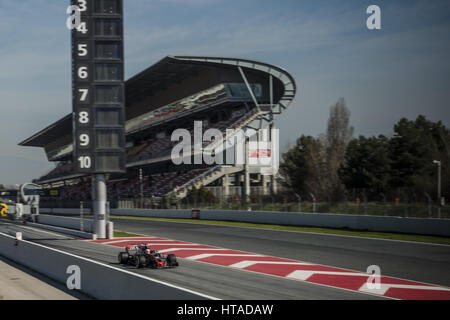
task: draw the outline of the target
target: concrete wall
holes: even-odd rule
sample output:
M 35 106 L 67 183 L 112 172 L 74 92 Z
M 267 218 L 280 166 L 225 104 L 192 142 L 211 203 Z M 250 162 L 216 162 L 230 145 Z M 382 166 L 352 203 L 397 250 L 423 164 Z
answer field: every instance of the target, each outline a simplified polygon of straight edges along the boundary
M 40 213 L 44 213 L 51 214 L 56 213 L 66 215 L 73 215 L 80 216 L 80 208 L 74 208 L 76 209 L 70 208 L 54 208 L 56 209 L 50 208 L 40 208 Z M 91 214 L 91 209 L 87 208 L 84 208 L 84 214 L 86 215 Z
M 66 284 L 69 274 L 66 273 L 68 266 L 75 265 L 79 267 L 81 271 L 81 291 L 98 299 L 109 299 L 127 300 L 131 299 L 146 300 L 198 300 L 212 298 L 186 289 L 164 283 L 160 281 L 136 274 L 117 268 L 91 260 L 27 241 L 19 241 L 16 247 L 14 237 L 0 233 L 0 254 L 16 262 L 26 266 L 55 280 Z
M 81 220 L 78 218 L 64 217 L 52 215 L 46 215 L 40 214 L 38 217 L 36 222 L 40 224 L 44 224 L 71 229 L 80 230 L 81 224 Z M 93 225 L 93 221 L 89 219 L 83 219 L 83 232 L 93 233 L 94 228 Z
M 201 210 L 201 219 L 206 220 L 238 221 L 243 222 L 285 225 L 304 226 L 334 228 L 347 228 L 355 230 L 362 230 L 430 235 L 450 236 L 450 219 L 388 217 L 382 216 L 349 215 L 339 214 L 317 214 L 301 213 L 242 211 L 212 210 Z M 191 219 L 191 210 L 157 210 L 135 209 L 111 209 L 111 215 L 151 217 Z M 72 209 L 72 213 L 79 212 L 79 209 Z M 57 208 L 54 212 L 60 211 Z
M 148 217 L 160 217 L 164 218 L 185 219 L 191 219 L 191 210 L 163 210 L 155 209 L 151 210 L 145 209 L 111 209 L 111 215 L 125 216 Z
M 432 235 L 450 236 L 450 219 L 432 219 L 412 218 L 373 216 L 330 214 L 313 214 L 295 213 L 273 212 L 249 212 L 243 211 L 239 212 L 227 211 L 207 211 L 201 213 L 201 219 L 210 220 L 240 221 L 245 222 L 262 223 L 284 225 L 292 225 L 333 228 L 346 228 L 356 230 L 361 230 L 404 233 Z
M 42 229 L 55 232 L 74 236 L 79 238 L 90 239 L 96 240 L 96 235 L 92 234 L 93 233 L 84 232 L 74 229 L 63 228 L 61 227 L 43 224 L 27 222 L 27 225 L 35 228 Z

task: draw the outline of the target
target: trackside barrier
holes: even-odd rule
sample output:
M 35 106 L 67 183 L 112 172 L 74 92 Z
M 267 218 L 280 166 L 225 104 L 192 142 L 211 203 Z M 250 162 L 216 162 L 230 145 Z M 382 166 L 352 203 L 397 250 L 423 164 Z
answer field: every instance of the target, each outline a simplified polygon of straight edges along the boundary
M 194 219 L 200 219 L 200 210 L 196 209 L 192 209 L 191 214 L 191 218 Z
M 161 217 L 174 218 L 191 219 L 191 210 L 164 210 L 134 209 L 111 209 L 111 215 L 127 215 L 131 216 L 154 217 Z M 41 215 L 47 213 L 57 215 L 55 214 L 67 215 L 80 216 L 80 209 L 78 208 L 69 209 L 65 208 L 64 209 L 54 208 L 41 208 L 40 211 Z M 127 213 L 133 213 L 131 214 L 125 214 Z
M 75 215 L 80 216 L 80 208 L 75 209 L 67 208 L 40 208 L 40 213 L 54 214 L 54 213 L 66 215 Z M 91 214 L 91 213 L 89 208 L 84 208 L 84 215 Z
M 379 216 L 311 213 L 290 213 L 282 212 L 242 211 L 220 210 L 201 210 L 201 220 L 235 221 L 242 222 L 284 225 L 303 226 L 333 228 L 346 228 L 354 230 L 360 230 L 416 234 L 446 236 L 450 236 L 450 219 L 418 218 L 389 217 Z M 188 219 L 192 219 L 192 214 L 191 210 L 162 210 L 158 209 L 154 210 L 144 209 L 111 209 L 111 215 L 123 216 Z M 79 211 L 79 209 L 71 209 L 74 213 Z M 53 212 L 60 212 L 57 208 Z M 44 210 L 53 210 L 51 209 L 41 209 Z
M 431 235 L 450 236 L 450 219 L 429 219 L 411 218 L 389 217 L 353 215 L 329 214 L 286 213 L 284 212 L 259 212 L 255 211 L 251 212 L 241 211 L 236 212 L 230 211 L 203 211 L 201 219 L 210 220 L 238 221 L 243 222 L 271 224 L 333 228 L 341 229 L 344 228 L 355 230 L 360 230 L 417 234 Z
M 164 283 L 160 281 L 101 263 L 31 242 L 17 239 L 4 233 L 0 233 L 0 254 L 16 262 L 28 267 L 49 277 L 59 282 L 66 283 L 71 274 L 66 273 L 69 266 L 78 266 L 80 269 L 81 291 L 98 299 L 109 300 L 115 299 L 120 300 L 194 300 L 215 299 L 187 289 Z
M 96 239 L 96 235 L 95 235 L 91 233 L 83 232 L 78 230 L 59 227 L 57 226 L 34 223 L 27 222 L 27 225 L 35 228 L 42 229 L 55 232 L 60 233 L 71 235 L 79 238 L 90 239 Z
M 27 222 L 28 225 L 38 228 L 67 234 L 82 238 L 89 239 L 93 239 L 94 235 L 93 232 L 94 228 L 94 224 L 93 220 L 65 217 L 54 215 L 36 215 L 36 223 Z M 112 240 L 114 232 L 113 226 L 114 226 L 112 222 L 108 222 L 107 227 L 107 238 Z
M 50 225 L 60 227 L 71 229 L 80 230 L 80 219 L 78 218 L 64 217 L 52 215 L 44 215 L 40 214 L 37 218 L 37 222 L 40 224 Z M 93 224 L 94 226 L 93 220 L 83 219 L 83 232 L 93 233 Z

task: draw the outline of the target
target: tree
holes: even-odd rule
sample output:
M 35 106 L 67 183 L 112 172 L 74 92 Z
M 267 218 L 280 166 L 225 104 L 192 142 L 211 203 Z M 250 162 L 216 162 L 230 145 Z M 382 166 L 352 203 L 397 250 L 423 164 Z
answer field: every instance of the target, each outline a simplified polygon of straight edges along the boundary
M 353 135 L 353 127 L 350 127 L 350 112 L 346 105 L 344 98 L 340 98 L 335 105 L 331 106 L 326 136 L 327 140 L 327 160 L 326 158 L 329 186 L 328 195 L 333 200 L 338 200 L 342 199 L 345 192 L 345 188 L 339 177 L 338 171 L 344 161 L 345 152 L 348 144 L 351 140 Z
M 199 199 L 199 193 L 198 189 L 194 185 L 190 191 L 189 192 L 188 197 L 189 201 L 195 203 L 193 204 L 197 204 L 197 203 Z
M 353 139 L 347 147 L 345 154 L 345 159 L 339 170 L 339 177 L 347 189 L 364 189 L 368 196 L 377 197 L 388 192 L 390 188 L 389 184 L 391 171 L 389 153 L 389 139 L 381 134 L 379 137 L 370 137 L 368 138 L 361 136 L 357 139 Z
M 379 198 L 381 193 L 390 198 L 399 196 L 403 201 L 426 200 L 428 195 L 436 200 L 437 178 L 437 169 L 432 160 L 441 160 L 442 170 L 442 196 L 448 196 L 450 191 L 450 131 L 440 122 L 431 122 L 421 115 L 414 121 L 403 118 L 394 127 L 394 136 L 390 138 L 381 135 L 377 137 L 360 137 L 352 140 L 353 128 L 349 125 L 350 113 L 345 104 L 345 99 L 339 99 L 337 103 L 331 107 L 326 134 L 315 138 L 303 135 L 297 141 L 295 146 L 282 155 L 280 171 L 286 185 L 290 190 L 307 199 L 312 192 L 317 198 L 324 200 L 340 200 L 347 189 L 364 189 L 368 196 Z
M 328 121 L 327 134 L 327 139 L 330 146 L 344 147 L 352 140 L 354 129 L 353 127 L 350 127 L 350 117 L 351 113 L 347 106 L 344 98 L 340 98 L 335 105 L 330 108 L 330 113 Z
M 295 146 L 282 155 L 282 162 L 280 166 L 280 172 L 284 178 L 286 186 L 294 192 L 301 195 L 304 199 L 309 198 L 311 193 L 317 197 L 321 197 L 325 195 L 327 190 L 326 182 L 325 145 L 323 139 L 302 135 L 297 141 Z
M 301 136 L 297 141 L 296 145 L 287 152 L 282 155 L 282 162 L 280 166 L 280 171 L 285 180 L 285 184 L 294 192 L 308 198 L 312 192 L 316 198 L 328 200 L 338 200 L 342 199 L 345 193 L 345 188 L 340 179 L 338 173 L 340 167 L 344 160 L 346 147 L 353 135 L 353 128 L 349 126 L 350 112 L 346 106 L 345 100 L 341 98 L 330 109 L 330 115 L 326 134 L 320 135 L 317 139 L 310 136 Z
M 198 188 L 199 198 L 202 203 L 217 203 L 218 201 L 218 199 L 213 192 L 207 189 L 206 188 L 204 185 L 201 185 L 199 189 Z
M 402 190 L 406 193 L 417 199 L 423 199 L 425 192 L 436 199 L 437 170 L 433 160 L 440 160 L 442 164 L 442 179 L 443 183 L 442 188 L 443 194 L 447 194 L 450 187 L 449 182 L 450 173 L 448 167 L 450 156 L 450 132 L 440 121 L 436 123 L 427 120 L 425 116 L 421 115 L 413 122 L 405 118 L 401 119 L 394 127 L 395 134 L 391 139 L 389 145 L 389 150 L 392 166 L 392 177 L 390 183 L 392 188 Z
M 342 181 L 348 189 L 366 189 L 370 195 L 378 197 L 381 192 L 392 198 L 398 196 L 404 201 L 418 200 L 423 201 L 427 199 L 426 194 L 436 199 L 437 179 L 437 169 L 432 160 L 440 160 L 442 164 L 442 195 L 448 194 L 450 189 L 449 180 L 450 175 L 448 167 L 449 160 L 450 132 L 441 122 L 433 123 L 421 115 L 414 122 L 403 117 L 394 127 L 394 136 L 389 139 L 383 136 L 367 138 L 361 137 L 351 141 L 346 150 L 344 163 L 339 171 L 339 175 Z
M 205 186 L 201 185 L 198 189 L 194 185 L 192 188 L 189 192 L 188 197 L 189 201 L 196 205 L 200 203 L 216 203 L 218 202 L 218 198 L 214 195 L 214 193 L 209 190 L 207 190 Z

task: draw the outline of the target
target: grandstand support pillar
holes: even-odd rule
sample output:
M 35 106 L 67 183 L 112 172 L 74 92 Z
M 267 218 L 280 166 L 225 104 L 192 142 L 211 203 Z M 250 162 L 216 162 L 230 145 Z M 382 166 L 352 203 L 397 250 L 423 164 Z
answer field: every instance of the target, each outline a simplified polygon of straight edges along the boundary
M 249 165 L 248 167 L 249 159 L 249 152 L 248 154 L 249 148 L 249 140 L 247 137 L 245 140 L 245 161 L 243 173 L 244 178 L 242 190 L 242 199 L 244 204 L 246 204 L 249 202 L 250 192 L 250 182 Z
M 103 174 L 96 174 L 93 178 L 93 203 L 94 225 L 94 233 L 96 234 L 98 239 L 106 239 L 106 207 L 107 193 L 105 175 Z
M 270 196 L 273 197 L 278 193 L 278 184 L 276 178 L 276 174 L 274 174 L 270 176 Z M 271 123 L 269 127 L 270 141 L 273 141 L 272 133 L 275 128 L 276 130 L 275 124 L 273 123 Z
M 272 74 L 270 74 L 269 78 L 269 82 L 270 100 L 270 111 L 271 109 L 270 115 L 270 119 L 273 124 L 274 117 L 273 110 L 274 106 L 273 89 L 273 78 Z
M 223 198 L 224 199 L 225 199 L 229 197 L 230 193 L 230 189 L 229 174 L 225 174 L 223 177 L 222 184 L 223 192 L 222 190 Z
M 268 188 L 267 178 L 269 178 L 265 175 L 261 175 L 262 189 L 262 194 L 265 196 L 269 195 Z
M 271 196 L 273 196 L 277 194 L 278 192 L 278 184 L 275 176 L 273 174 L 271 177 Z

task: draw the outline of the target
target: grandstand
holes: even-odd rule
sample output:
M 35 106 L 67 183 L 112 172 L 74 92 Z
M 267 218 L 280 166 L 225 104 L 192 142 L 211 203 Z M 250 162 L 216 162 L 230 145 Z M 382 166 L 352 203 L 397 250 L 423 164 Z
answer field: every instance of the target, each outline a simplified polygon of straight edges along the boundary
M 275 186 L 275 179 L 268 179 L 239 165 L 175 165 L 171 160 L 171 151 L 176 142 L 171 142 L 171 135 L 174 130 L 182 128 L 193 134 L 195 121 L 202 121 L 204 131 L 212 127 L 224 133 L 226 129 L 238 130 L 245 128 L 259 129 L 271 126 L 275 118 L 287 108 L 296 95 L 296 83 L 292 76 L 283 69 L 266 63 L 250 60 L 219 57 L 169 56 L 126 81 L 126 127 L 127 173 L 107 175 L 108 198 L 115 203 L 121 199 L 141 197 L 160 197 L 170 194 L 180 199 L 185 197 L 193 186 L 206 186 L 218 196 L 223 197 L 250 192 L 257 189 L 267 195 Z M 72 163 L 72 115 L 70 114 L 20 143 L 20 146 L 37 147 L 44 148 L 48 160 L 56 163 L 56 167 L 48 173 L 33 181 L 42 185 L 45 190 L 58 190 L 58 192 L 48 192 L 53 198 L 66 201 L 89 201 L 91 196 L 90 177 L 75 172 Z M 121 115 L 111 113 L 110 117 L 117 117 Z

